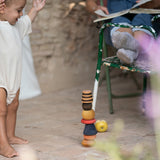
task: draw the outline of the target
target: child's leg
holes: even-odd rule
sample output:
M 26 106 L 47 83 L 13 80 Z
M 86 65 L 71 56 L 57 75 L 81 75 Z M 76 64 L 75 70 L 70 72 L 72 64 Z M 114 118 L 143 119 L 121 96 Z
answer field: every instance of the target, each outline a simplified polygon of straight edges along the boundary
M 7 128 L 7 132 L 8 140 L 10 144 L 24 144 L 28 143 L 28 141 L 23 139 L 16 136 L 15 135 L 16 121 L 17 113 L 19 102 L 19 91 L 18 91 L 15 98 L 9 106 L 8 104 L 7 122 L 6 120 Z
M 134 51 L 123 49 L 125 48 L 122 48 L 117 51 L 117 56 L 121 61 L 121 63 L 128 64 L 132 64 L 137 57 L 138 55 L 138 53 Z
M 5 89 L 1 88 L 0 89 L 0 155 L 2 155 L 9 158 L 13 157 L 18 155 L 18 154 L 9 144 L 7 136 L 6 125 L 7 110 L 6 99 L 6 93 Z
M 123 32 L 115 31 L 112 35 L 112 42 L 114 46 L 118 49 L 122 48 L 134 51 L 137 51 L 139 48 L 139 44 L 137 40 L 129 33 L 127 32 Z
M 147 37 L 145 38 L 152 37 L 153 37 L 153 35 L 148 33 L 143 32 L 145 31 L 138 30 L 136 31 L 134 31 L 133 34 L 134 38 L 138 41 L 142 38 L 140 37 Z

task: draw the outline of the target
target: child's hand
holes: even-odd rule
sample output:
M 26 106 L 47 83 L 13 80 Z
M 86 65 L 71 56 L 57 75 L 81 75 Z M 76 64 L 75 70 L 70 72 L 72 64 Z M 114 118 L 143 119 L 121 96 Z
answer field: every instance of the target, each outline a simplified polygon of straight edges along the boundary
M 30 18 L 31 22 L 33 22 L 38 13 L 42 8 L 43 10 L 44 5 L 45 7 L 46 0 L 33 0 L 33 4 L 31 9 L 28 14 L 28 15 Z
M 38 13 L 42 8 L 43 10 L 43 8 L 45 5 L 46 0 L 33 0 L 33 7 Z
M 1 15 L 4 11 L 5 5 L 4 1 L 6 0 L 0 0 L 0 13 Z

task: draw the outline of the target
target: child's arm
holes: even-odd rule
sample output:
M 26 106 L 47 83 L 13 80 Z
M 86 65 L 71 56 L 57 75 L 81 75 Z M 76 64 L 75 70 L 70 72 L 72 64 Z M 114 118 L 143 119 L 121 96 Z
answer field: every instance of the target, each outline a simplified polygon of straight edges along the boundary
M 30 18 L 31 22 L 33 22 L 38 13 L 42 8 L 43 10 L 43 8 L 45 5 L 46 0 L 33 0 L 32 8 L 31 9 L 28 14 L 28 15 Z

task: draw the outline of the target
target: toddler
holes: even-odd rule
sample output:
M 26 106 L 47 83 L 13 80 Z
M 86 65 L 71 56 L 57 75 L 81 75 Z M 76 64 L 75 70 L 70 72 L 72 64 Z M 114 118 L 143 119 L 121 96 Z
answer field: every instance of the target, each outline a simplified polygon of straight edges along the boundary
M 23 13 L 22 11 L 26 3 L 26 0 L 5 0 L 5 5 L 0 4 L 0 7 L 5 9 L 0 9 L 0 67 L 0 155 L 10 158 L 18 155 L 18 153 L 12 148 L 11 144 L 24 144 L 29 142 L 23 139 L 16 136 L 15 135 L 16 117 L 18 106 L 19 91 L 21 79 L 22 61 L 22 38 L 31 32 L 31 23 L 35 18 L 37 14 L 45 5 L 45 0 L 33 0 L 33 4 L 31 9 L 27 15 L 22 17 Z M 4 0 L 0 0 L 1 3 Z

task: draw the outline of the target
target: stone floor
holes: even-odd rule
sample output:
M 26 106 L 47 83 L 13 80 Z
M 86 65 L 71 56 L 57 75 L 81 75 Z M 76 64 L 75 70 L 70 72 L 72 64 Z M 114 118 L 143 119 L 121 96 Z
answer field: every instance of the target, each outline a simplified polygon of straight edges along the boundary
M 81 98 L 82 90 L 87 89 L 91 89 L 92 91 L 93 84 L 86 83 L 82 85 L 72 88 L 56 91 L 52 93 L 47 93 L 35 98 L 21 101 L 18 113 L 16 133 L 17 135 L 29 140 L 29 145 L 36 153 L 39 160 L 86 160 L 90 159 L 105 160 L 110 159 L 103 153 L 98 151 L 92 147 L 90 148 L 86 148 L 81 145 L 81 142 L 83 138 L 83 134 L 84 124 L 80 123 L 82 117 L 81 116 L 82 109 L 81 104 Z M 118 99 L 114 99 L 114 107 L 115 113 L 111 115 L 108 111 L 108 107 L 107 94 L 105 86 L 105 81 L 99 88 L 97 104 L 96 111 L 96 119 L 103 119 L 107 121 L 108 125 L 108 131 L 103 133 L 98 133 L 96 140 L 107 140 L 111 134 L 114 122 L 117 119 L 123 119 L 125 126 L 124 130 L 119 138 L 119 143 L 122 148 L 128 150 L 132 150 L 134 146 L 138 143 L 140 143 L 151 148 L 150 150 L 154 156 L 156 155 L 155 142 L 155 135 L 151 123 L 146 116 L 142 115 L 140 108 L 141 101 L 141 97 L 136 98 Z M 117 93 L 126 92 L 131 90 L 135 90 L 135 85 L 131 79 L 127 77 L 113 77 L 113 90 L 119 92 Z M 14 145 L 14 149 L 18 150 L 24 147 L 20 145 Z M 0 156 L 0 160 L 7 160 L 7 158 Z M 20 159 L 15 157 L 13 160 L 18 160 Z M 32 158 L 22 160 L 33 160 Z

